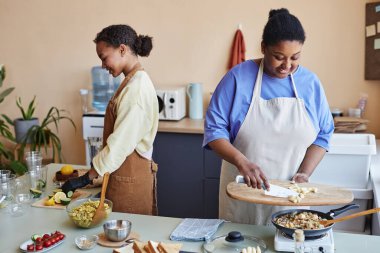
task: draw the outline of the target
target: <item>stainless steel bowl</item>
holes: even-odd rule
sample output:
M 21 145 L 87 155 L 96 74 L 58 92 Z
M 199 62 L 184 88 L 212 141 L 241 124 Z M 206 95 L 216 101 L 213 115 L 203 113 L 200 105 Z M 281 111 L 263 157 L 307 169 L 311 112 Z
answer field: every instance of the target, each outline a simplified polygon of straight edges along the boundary
M 130 221 L 126 220 L 109 220 L 103 224 L 103 227 L 105 235 L 108 240 L 113 241 L 119 242 L 124 240 L 129 236 L 132 224 Z

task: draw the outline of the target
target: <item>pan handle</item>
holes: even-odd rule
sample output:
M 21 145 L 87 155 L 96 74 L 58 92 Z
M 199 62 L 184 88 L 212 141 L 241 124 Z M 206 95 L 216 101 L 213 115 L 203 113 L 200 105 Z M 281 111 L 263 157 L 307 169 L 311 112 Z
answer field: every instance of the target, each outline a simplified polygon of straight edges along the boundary
M 346 205 L 342 207 L 337 209 L 333 209 L 329 211 L 329 212 L 325 214 L 332 217 L 334 217 L 340 215 L 342 213 L 352 209 L 359 208 L 359 205 L 357 204 L 350 204 Z

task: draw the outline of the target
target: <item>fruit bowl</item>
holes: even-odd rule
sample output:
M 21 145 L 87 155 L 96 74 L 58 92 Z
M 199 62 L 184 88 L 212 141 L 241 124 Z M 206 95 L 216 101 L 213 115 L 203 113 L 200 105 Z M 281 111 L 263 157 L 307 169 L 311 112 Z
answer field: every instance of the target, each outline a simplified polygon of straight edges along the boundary
M 106 209 L 106 215 L 103 220 L 96 225 L 92 225 L 92 219 L 94 215 L 99 204 L 100 200 L 99 198 L 81 198 L 83 199 L 72 200 L 66 208 L 69 217 L 73 222 L 77 226 L 83 228 L 90 228 L 95 227 L 101 225 L 103 221 L 107 219 L 109 215 L 112 211 L 113 204 L 111 200 L 105 199 L 104 205 Z

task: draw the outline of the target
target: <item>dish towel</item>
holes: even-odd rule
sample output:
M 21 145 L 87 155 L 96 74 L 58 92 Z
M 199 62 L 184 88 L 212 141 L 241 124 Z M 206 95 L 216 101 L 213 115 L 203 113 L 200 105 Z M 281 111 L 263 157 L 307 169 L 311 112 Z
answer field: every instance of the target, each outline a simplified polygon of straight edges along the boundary
M 235 34 L 233 45 L 232 49 L 231 56 L 229 64 L 229 69 L 238 64 L 245 61 L 245 51 L 246 51 L 244 39 L 242 31 L 239 29 L 238 29 Z
M 220 224 L 224 223 L 224 220 L 218 219 L 200 219 L 186 218 L 180 223 L 170 235 L 170 239 L 176 241 L 206 241 L 210 239 L 214 235 L 218 228 Z

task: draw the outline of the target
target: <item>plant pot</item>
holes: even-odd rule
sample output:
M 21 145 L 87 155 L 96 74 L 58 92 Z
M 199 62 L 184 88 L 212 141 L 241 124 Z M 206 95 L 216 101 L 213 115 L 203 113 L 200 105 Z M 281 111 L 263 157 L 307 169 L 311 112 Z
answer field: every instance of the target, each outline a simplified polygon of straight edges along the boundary
M 24 142 L 24 141 L 26 134 L 31 127 L 36 125 L 38 126 L 39 125 L 39 121 L 38 118 L 34 118 L 30 120 L 24 120 L 21 118 L 17 118 L 19 119 L 14 120 L 15 133 L 16 141 L 17 143 L 21 143 Z M 26 143 L 31 143 L 31 140 L 27 138 Z

